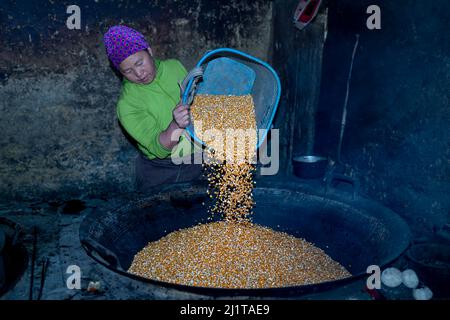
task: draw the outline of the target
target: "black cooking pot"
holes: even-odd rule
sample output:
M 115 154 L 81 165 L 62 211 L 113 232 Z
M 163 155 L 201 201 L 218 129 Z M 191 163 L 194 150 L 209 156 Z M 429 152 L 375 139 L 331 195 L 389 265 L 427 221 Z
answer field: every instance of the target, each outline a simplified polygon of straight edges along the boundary
M 314 155 L 303 155 L 301 156 L 294 156 L 292 160 L 293 170 L 294 175 L 300 178 L 307 179 L 311 179 L 324 178 L 328 164 L 328 158 L 320 156 Z
M 343 201 L 338 191 L 316 191 L 305 185 L 291 182 L 269 183 L 259 182 L 254 190 L 255 206 L 253 219 L 255 223 L 305 239 L 319 247 L 349 270 L 354 275 L 346 279 L 310 285 L 261 289 L 233 289 L 207 288 L 172 284 L 138 277 L 127 272 L 135 254 L 151 241 L 155 241 L 173 231 L 208 222 L 209 215 L 204 204 L 208 205 L 208 197 L 205 184 L 176 184 L 156 188 L 153 195 L 144 196 L 113 210 L 97 211 L 86 216 L 80 225 L 80 238 L 82 245 L 89 255 L 102 264 L 121 275 L 162 287 L 211 296 L 266 296 L 275 297 L 298 296 L 308 293 L 315 293 L 336 288 L 366 276 L 366 270 L 369 265 L 377 264 L 381 267 L 395 260 L 409 245 L 410 234 L 407 226 L 400 217 L 390 210 L 368 199 L 360 197 Z

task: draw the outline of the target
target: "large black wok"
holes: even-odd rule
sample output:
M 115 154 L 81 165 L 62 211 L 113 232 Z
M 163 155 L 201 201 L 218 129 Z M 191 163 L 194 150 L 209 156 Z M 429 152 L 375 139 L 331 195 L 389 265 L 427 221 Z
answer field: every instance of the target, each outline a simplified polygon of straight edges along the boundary
M 208 203 L 205 184 L 175 184 L 154 190 L 154 194 L 141 197 L 115 209 L 92 213 L 84 218 L 80 228 L 80 241 L 90 256 L 107 267 L 122 275 L 161 286 L 199 294 L 215 296 L 293 296 L 333 289 L 366 276 L 366 270 L 369 265 L 378 265 L 382 267 L 399 257 L 409 245 L 410 233 L 406 224 L 397 214 L 375 202 L 360 196 L 348 197 L 333 189 L 314 190 L 306 185 L 294 183 L 271 183 L 264 184 L 260 182 L 254 190 L 254 195 L 256 202 L 253 219 L 256 223 L 306 239 L 322 249 L 330 256 L 344 266 L 354 275 L 350 278 L 313 285 L 260 289 L 226 289 L 183 286 L 145 279 L 126 272 L 132 262 L 134 255 L 150 241 L 154 241 L 175 230 L 192 226 L 200 222 L 205 222 L 208 215 L 204 203 Z

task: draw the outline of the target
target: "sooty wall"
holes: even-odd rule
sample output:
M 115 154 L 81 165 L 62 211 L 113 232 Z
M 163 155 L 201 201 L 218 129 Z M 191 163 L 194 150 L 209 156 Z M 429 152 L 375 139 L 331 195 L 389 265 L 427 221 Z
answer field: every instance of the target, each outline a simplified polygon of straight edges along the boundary
M 258 0 L 249 2 L 212 0 L 128 1 L 100 1 L 88 0 L 66 1 L 21 1 L 3 0 L 0 10 L 0 37 L 2 41 L 0 75 L 0 125 L 2 132 L 0 139 L 0 194 L 3 199 L 23 199 L 37 197 L 57 197 L 87 193 L 97 194 L 130 191 L 133 187 L 133 173 L 136 151 L 128 142 L 121 132 L 116 119 L 115 106 L 121 85 L 109 67 L 102 43 L 102 35 L 110 25 L 122 23 L 133 27 L 143 32 L 151 44 L 156 56 L 163 58 L 178 58 L 190 69 L 207 50 L 222 47 L 234 47 L 266 60 L 270 56 L 272 4 L 269 0 Z M 67 6 L 77 4 L 81 10 L 81 30 L 69 30 L 66 26 Z

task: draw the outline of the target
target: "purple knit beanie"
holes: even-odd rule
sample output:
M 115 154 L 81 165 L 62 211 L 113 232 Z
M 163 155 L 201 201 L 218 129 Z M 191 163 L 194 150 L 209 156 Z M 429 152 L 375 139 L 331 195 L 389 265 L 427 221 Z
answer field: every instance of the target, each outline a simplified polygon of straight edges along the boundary
M 110 60 L 116 69 L 118 69 L 121 62 L 127 58 L 135 53 L 145 49 L 149 48 L 149 45 L 142 34 L 135 30 L 129 27 L 121 25 L 110 27 L 105 34 L 103 39 L 106 50 L 107 55 Z

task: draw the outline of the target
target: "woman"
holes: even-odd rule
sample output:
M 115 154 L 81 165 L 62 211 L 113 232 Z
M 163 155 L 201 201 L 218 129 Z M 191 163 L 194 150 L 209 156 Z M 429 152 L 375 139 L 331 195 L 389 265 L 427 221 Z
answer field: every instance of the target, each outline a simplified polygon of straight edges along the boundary
M 187 76 L 187 71 L 179 61 L 174 59 L 162 60 L 154 58 L 152 50 L 142 34 L 132 28 L 124 26 L 113 26 L 104 34 L 104 43 L 108 57 L 112 65 L 123 77 L 121 94 L 117 106 L 117 115 L 120 123 L 136 144 L 140 152 L 136 160 L 136 185 L 138 190 L 144 192 L 151 187 L 166 183 L 191 181 L 198 178 L 201 174 L 201 164 L 183 164 L 177 165 L 173 163 L 172 157 L 191 157 L 193 153 L 183 154 L 184 150 L 193 150 L 191 142 L 184 134 L 184 130 L 190 123 L 189 106 L 181 103 L 180 98 L 181 94 L 179 84 Z

